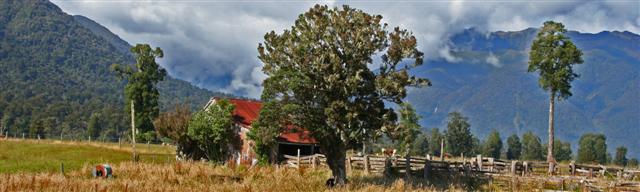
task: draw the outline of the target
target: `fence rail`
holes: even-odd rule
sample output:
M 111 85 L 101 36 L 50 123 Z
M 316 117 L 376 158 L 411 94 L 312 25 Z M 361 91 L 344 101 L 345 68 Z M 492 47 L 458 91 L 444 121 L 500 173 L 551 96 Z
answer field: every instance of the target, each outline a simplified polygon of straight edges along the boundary
M 18 133 L 10 133 L 7 131 L 0 134 L 0 138 L 10 139 L 8 138 L 17 139 L 45 139 L 49 140 L 70 141 L 78 141 L 101 142 L 109 142 L 113 143 L 126 142 L 131 142 L 130 135 L 114 136 L 100 136 L 98 137 L 84 136 L 81 134 L 40 134 Z M 161 140 L 156 138 L 156 139 L 143 143 L 157 144 L 161 144 L 164 142 Z
M 346 162 L 347 169 L 351 170 L 353 169 L 362 170 L 366 173 L 381 173 L 387 170 L 403 173 L 421 173 L 426 177 L 433 171 L 449 171 L 460 172 L 466 174 L 474 173 L 487 174 L 494 174 L 518 176 L 525 176 L 546 175 L 547 173 L 549 164 L 546 162 L 505 160 L 479 156 L 470 158 L 439 160 L 435 160 L 429 156 L 425 157 L 401 157 L 373 156 L 365 155 L 363 156 L 353 156 L 347 157 Z M 554 174 L 560 175 L 583 176 L 589 178 L 602 177 L 609 173 L 621 179 L 627 179 L 632 180 L 640 176 L 640 170 L 625 168 L 600 165 L 578 164 L 572 162 L 568 165 L 556 165 Z M 326 166 L 326 157 L 320 154 L 305 156 L 296 156 L 284 155 L 285 159 L 284 164 L 292 168 Z

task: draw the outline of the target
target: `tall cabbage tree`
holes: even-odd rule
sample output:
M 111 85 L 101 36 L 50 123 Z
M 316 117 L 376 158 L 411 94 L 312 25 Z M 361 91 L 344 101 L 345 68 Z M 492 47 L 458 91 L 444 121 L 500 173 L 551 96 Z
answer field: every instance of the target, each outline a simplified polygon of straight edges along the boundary
M 580 76 L 573 71 L 573 65 L 583 63 L 582 57 L 582 53 L 565 34 L 567 31 L 562 23 L 551 21 L 547 21 L 538 32 L 536 38 L 533 42 L 529 55 L 528 72 L 539 72 L 539 85 L 546 91 L 550 92 L 549 111 L 548 141 L 547 148 L 547 160 L 549 164 L 549 173 L 553 172 L 556 163 L 553 155 L 554 137 L 554 111 L 555 99 L 566 99 L 572 95 L 571 90 L 571 82 L 576 78 Z

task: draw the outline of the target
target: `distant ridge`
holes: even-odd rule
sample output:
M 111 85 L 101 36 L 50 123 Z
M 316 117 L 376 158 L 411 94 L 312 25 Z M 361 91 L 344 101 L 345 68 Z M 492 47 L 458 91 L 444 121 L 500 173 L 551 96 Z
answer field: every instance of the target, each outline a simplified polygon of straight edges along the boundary
M 444 130 L 447 112 L 460 111 L 469 118 L 473 132 L 483 138 L 493 129 L 498 130 L 503 139 L 514 133 L 521 135 L 529 129 L 546 141 L 548 117 L 548 94 L 539 87 L 536 74 L 526 72 L 529 48 L 536 32 L 536 28 L 530 28 L 520 31 L 484 33 L 471 28 L 454 35 L 450 39 L 450 45 L 458 62 L 448 62 L 442 59 L 431 60 L 416 70 L 415 74 L 432 79 L 433 87 L 422 89 L 415 89 L 409 93 L 408 99 L 418 110 L 423 117 L 422 125 L 427 128 L 438 127 Z M 631 32 L 605 31 L 593 34 L 569 31 L 568 35 L 583 52 L 585 63 L 576 67 L 579 78 L 573 82 L 572 95 L 568 100 L 558 102 L 556 107 L 556 132 L 559 139 L 570 141 L 576 154 L 577 141 L 582 134 L 589 132 L 604 133 L 607 137 L 609 152 L 613 154 L 615 147 L 624 145 L 629 149 L 629 156 L 640 158 L 640 140 L 640 110 L 640 36 Z M 436 106 L 438 111 L 433 113 Z

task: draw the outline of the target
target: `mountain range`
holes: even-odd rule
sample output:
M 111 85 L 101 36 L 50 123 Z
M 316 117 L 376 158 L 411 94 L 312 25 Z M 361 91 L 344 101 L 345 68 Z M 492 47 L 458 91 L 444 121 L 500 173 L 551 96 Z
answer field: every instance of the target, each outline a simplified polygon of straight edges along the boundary
M 19 135 L 26 133 L 31 136 L 35 134 L 50 135 L 63 135 L 82 136 L 85 132 L 89 118 L 93 114 L 100 114 L 104 130 L 103 135 L 113 138 L 128 129 L 128 119 L 123 109 L 124 101 L 124 87 L 126 83 L 118 78 L 109 68 L 112 63 L 127 64 L 135 64 L 135 59 L 129 51 L 131 46 L 101 25 L 85 17 L 68 15 L 51 2 L 36 0 L 1 0 L 0 6 L 0 129 L 4 132 L 9 131 L 10 135 Z M 200 109 L 210 97 L 225 95 L 196 87 L 187 82 L 167 76 L 158 86 L 160 93 L 160 105 L 163 111 L 178 103 L 187 102 L 194 109 Z
M 428 78 L 434 83 L 432 87 L 411 90 L 407 98 L 417 109 L 422 118 L 421 124 L 427 128 L 446 128 L 447 113 L 457 110 L 469 118 L 473 133 L 483 138 L 493 129 L 497 130 L 503 139 L 512 134 L 521 135 L 527 131 L 532 131 L 546 141 L 548 121 L 549 94 L 539 86 L 537 73 L 527 73 L 528 53 L 532 42 L 537 32 L 535 28 L 509 32 L 482 32 L 471 27 L 450 37 L 448 43 L 451 50 L 449 59 L 432 59 L 412 73 L 416 75 Z M 605 134 L 610 153 L 614 153 L 615 146 L 627 146 L 630 156 L 639 157 L 640 135 L 640 36 L 629 32 L 605 31 L 595 34 L 570 31 L 566 33 L 583 53 L 584 63 L 576 66 L 574 71 L 581 76 L 573 81 L 571 90 L 574 95 L 567 99 L 556 102 L 555 124 L 556 128 L 556 138 L 571 142 L 575 154 L 578 141 L 581 135 L 588 132 Z
M 106 129 L 102 135 L 109 136 L 118 135 L 127 128 L 127 118 L 123 111 L 125 82 L 118 80 L 108 67 L 113 63 L 134 64 L 133 56 L 128 52 L 131 45 L 103 26 L 84 16 L 66 14 L 55 5 L 47 1 L 27 1 L 1 0 L 0 8 L 0 126 L 12 134 L 39 132 L 50 134 L 74 134 L 80 137 L 86 129 L 89 117 L 95 113 L 102 113 Z M 548 117 L 549 95 L 538 86 L 537 73 L 527 73 L 528 51 L 536 32 L 535 28 L 506 32 L 485 32 L 470 28 L 450 36 L 444 58 L 427 58 L 426 63 L 412 71 L 413 75 L 429 78 L 433 84 L 432 88 L 411 88 L 407 99 L 417 110 L 422 117 L 421 124 L 425 129 L 446 127 L 447 113 L 458 111 L 468 118 L 473 133 L 482 139 L 493 129 L 498 130 L 503 140 L 511 134 L 521 135 L 527 131 L 532 131 L 546 141 Z M 568 35 L 583 53 L 584 63 L 574 68 L 580 77 L 572 83 L 573 97 L 556 102 L 556 138 L 571 142 L 575 154 L 578 139 L 582 134 L 592 132 L 606 134 L 610 154 L 614 152 L 614 147 L 623 146 L 629 147 L 629 156 L 640 158 L 640 92 L 640 36 L 629 32 L 607 31 L 593 34 L 568 31 Z M 185 81 L 169 77 L 159 85 L 163 111 L 177 103 L 188 101 L 193 109 L 201 107 L 210 97 L 223 94 L 196 87 Z

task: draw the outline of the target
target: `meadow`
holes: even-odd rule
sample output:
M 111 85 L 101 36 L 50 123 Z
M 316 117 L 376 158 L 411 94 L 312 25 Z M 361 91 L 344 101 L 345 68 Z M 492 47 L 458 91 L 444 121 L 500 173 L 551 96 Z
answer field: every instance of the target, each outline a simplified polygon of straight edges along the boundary
M 132 160 L 131 152 L 132 148 L 131 144 L 126 144 L 77 141 L 34 140 L 4 139 L 0 141 L 0 173 L 21 173 L 60 172 L 62 164 L 65 171 L 70 171 L 77 170 L 86 165 L 92 165 L 102 163 L 106 163 L 113 164 Z M 139 144 L 135 147 L 139 155 L 140 161 L 144 163 L 170 163 L 175 161 L 175 148 L 170 146 Z
M 426 180 L 417 175 L 406 179 L 403 174 L 387 176 L 373 173 L 367 175 L 359 169 L 348 172 L 349 184 L 343 187 L 328 189 L 325 185 L 326 179 L 330 177 L 330 170 L 325 167 L 312 168 L 308 167 L 297 169 L 274 165 L 249 167 L 245 166 L 229 166 L 197 161 L 175 162 L 174 157 L 174 148 L 170 146 L 141 144 L 136 146 L 141 158 L 139 162 L 131 162 L 131 146 L 117 143 L 83 142 L 66 142 L 47 140 L 10 140 L 0 140 L 0 192 L 9 191 L 239 191 L 243 192 L 258 191 L 404 191 L 530 191 L 559 190 L 580 191 L 584 189 L 576 182 L 559 184 L 551 182 L 548 177 L 530 178 L 521 177 L 493 179 L 484 175 L 475 175 L 467 176 L 435 172 L 430 179 Z M 95 178 L 90 174 L 94 165 L 108 163 L 113 167 L 113 177 L 108 179 Z M 60 162 L 65 164 L 65 172 L 60 172 Z

